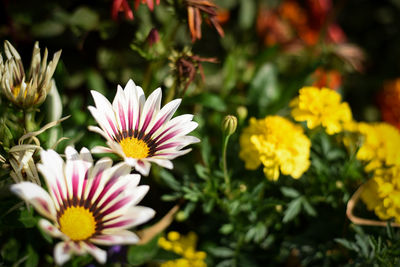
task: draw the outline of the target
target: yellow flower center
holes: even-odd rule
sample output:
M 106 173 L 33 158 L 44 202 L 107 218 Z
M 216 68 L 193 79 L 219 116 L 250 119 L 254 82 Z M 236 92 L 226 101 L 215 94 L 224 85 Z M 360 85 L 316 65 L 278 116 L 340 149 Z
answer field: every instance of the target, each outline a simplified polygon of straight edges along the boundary
M 149 148 L 147 144 L 142 140 L 140 140 L 134 137 L 128 137 L 123 139 L 122 139 L 119 144 L 120 144 L 125 155 L 132 158 L 139 159 L 146 158 L 149 154 L 150 149 Z
M 12 91 L 15 98 L 19 95 L 21 88 L 21 84 L 14 86 Z M 26 97 L 27 91 L 26 89 L 24 97 Z
M 84 240 L 90 237 L 95 233 L 96 223 L 92 212 L 82 207 L 68 207 L 64 212 L 59 219 L 60 229 L 64 234 L 68 236 L 71 240 L 76 241 Z

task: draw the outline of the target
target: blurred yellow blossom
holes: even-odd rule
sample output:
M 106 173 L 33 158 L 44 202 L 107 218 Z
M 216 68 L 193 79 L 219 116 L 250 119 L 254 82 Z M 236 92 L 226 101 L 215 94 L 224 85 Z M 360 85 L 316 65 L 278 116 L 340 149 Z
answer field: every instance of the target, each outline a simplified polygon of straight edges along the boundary
M 320 125 L 322 125 L 330 135 L 341 132 L 343 128 L 343 124 L 352 121 L 352 114 L 349 105 L 345 102 L 341 102 L 341 96 L 336 92 L 328 88 L 304 87 L 299 92 L 299 96 L 293 99 L 290 104 L 292 108 L 291 114 L 296 121 L 306 121 L 308 129 L 312 129 Z
M 254 118 L 250 118 L 250 124 L 243 132 L 240 138 L 240 145 L 241 149 L 239 157 L 245 161 L 245 168 L 254 170 L 258 168 L 262 162 L 264 169 L 264 173 L 269 180 L 278 180 L 280 173 L 290 175 L 294 178 L 300 178 L 303 173 L 309 168 L 310 164 L 309 158 L 311 142 L 304 134 L 301 126 L 297 125 L 282 117 L 278 116 L 267 116 L 266 118 L 258 120 Z
M 354 122 L 345 126 L 345 129 L 351 132 L 355 132 L 361 136 L 361 144 L 356 155 L 357 159 L 366 162 L 365 170 L 368 172 L 373 171 L 380 167 L 397 165 L 400 166 L 400 133 L 398 129 L 387 123 L 367 123 L 363 122 L 359 123 Z M 348 146 L 347 142 L 344 143 Z
M 385 220 L 392 218 L 395 218 L 396 222 L 400 224 L 400 168 L 399 164 L 389 168 L 384 168 L 376 169 L 373 176 L 364 186 L 364 188 L 361 194 L 361 198 L 366 205 L 369 210 L 374 210 L 375 213 L 380 219 Z
M 206 253 L 202 251 L 196 251 L 197 236 L 194 232 L 190 232 L 185 236 L 183 236 L 176 231 L 172 231 L 167 234 L 167 238 L 163 237 L 159 238 L 158 245 L 165 250 L 171 251 L 183 257 L 175 260 L 167 261 L 161 264 L 161 267 L 205 267 L 207 266 L 204 261 L 206 257 Z

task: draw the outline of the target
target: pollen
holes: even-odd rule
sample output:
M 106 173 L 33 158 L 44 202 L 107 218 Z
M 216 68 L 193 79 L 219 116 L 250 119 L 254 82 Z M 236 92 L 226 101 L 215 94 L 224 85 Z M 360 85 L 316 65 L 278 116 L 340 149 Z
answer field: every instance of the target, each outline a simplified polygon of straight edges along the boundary
M 95 232 L 96 226 L 96 222 L 92 212 L 82 207 L 68 207 L 64 212 L 59 218 L 60 230 L 72 240 L 77 241 L 85 240 L 91 237 Z
M 149 148 L 147 144 L 142 140 L 140 140 L 134 137 L 129 137 L 122 139 L 119 143 L 121 146 L 123 151 L 127 158 L 128 157 L 129 157 L 137 159 L 142 159 L 148 157 L 150 149 Z

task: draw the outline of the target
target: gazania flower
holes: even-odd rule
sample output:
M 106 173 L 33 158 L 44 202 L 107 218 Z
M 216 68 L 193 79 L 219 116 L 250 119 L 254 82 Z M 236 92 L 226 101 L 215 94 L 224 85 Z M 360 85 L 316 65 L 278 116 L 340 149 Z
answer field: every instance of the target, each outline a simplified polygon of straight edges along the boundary
M 71 147 L 67 147 L 65 151 L 66 157 L 66 163 L 54 150 L 42 151 L 41 156 L 42 164 L 38 164 L 38 169 L 44 176 L 49 192 L 34 183 L 24 182 L 12 185 L 11 190 L 34 207 L 40 214 L 46 218 L 39 221 L 39 225 L 45 232 L 54 237 L 63 239 L 54 247 L 54 257 L 56 264 L 60 265 L 68 261 L 72 254 L 82 255 L 86 253 L 90 254 L 100 263 L 106 263 L 106 252 L 94 245 L 132 244 L 138 242 L 138 237 L 126 229 L 140 224 L 152 218 L 155 212 L 149 208 L 136 205 L 148 191 L 148 186 L 138 186 L 140 176 L 136 174 L 130 174 L 130 168 L 125 162 L 112 167 L 112 159 L 104 158 L 98 161 L 94 166 L 89 151 L 85 148 L 79 153 Z
M 46 48 L 42 60 L 41 58 L 39 44 L 37 41 L 34 46 L 31 65 L 28 76 L 25 74 L 21 58 L 16 49 L 7 41 L 5 41 L 4 46 L 6 57 L 5 63 L 0 63 L 1 80 L 0 85 L 6 97 L 16 105 L 25 109 L 40 105 L 44 101 L 52 86 L 51 83 L 51 79 L 53 75 L 62 51 L 55 52 L 52 60 L 47 64 L 48 53 Z
M 123 90 L 120 85 L 112 104 L 102 95 L 96 91 L 92 91 L 92 95 L 94 99 L 96 107 L 89 106 L 89 109 L 101 128 L 97 127 L 89 126 L 89 129 L 100 134 L 106 138 L 109 147 L 96 147 L 91 151 L 94 153 L 115 153 L 121 156 L 130 165 L 134 167 L 140 173 L 147 176 L 152 162 L 166 168 L 174 168 L 171 160 L 181 155 L 188 153 L 191 149 L 180 150 L 190 144 L 199 142 L 198 138 L 186 135 L 196 128 L 198 124 L 192 121 L 193 115 L 187 114 L 176 117 L 171 120 L 171 118 L 180 104 L 181 99 L 176 99 L 170 102 L 160 109 L 161 99 L 161 88 L 156 89 L 146 100 L 142 87 L 136 86 L 131 79 Z

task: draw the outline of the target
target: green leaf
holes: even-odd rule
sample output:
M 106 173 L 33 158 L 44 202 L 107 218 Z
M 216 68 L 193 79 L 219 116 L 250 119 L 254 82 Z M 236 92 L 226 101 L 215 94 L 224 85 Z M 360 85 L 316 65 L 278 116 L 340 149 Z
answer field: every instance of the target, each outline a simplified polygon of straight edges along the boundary
M 311 216 L 316 216 L 317 214 L 316 210 L 314 209 L 305 197 L 302 198 L 302 203 L 305 211 Z
M 296 190 L 293 188 L 285 187 L 281 187 L 280 189 L 283 195 L 287 197 L 294 198 L 296 198 L 300 196 L 300 193 Z
M 87 87 L 91 90 L 95 90 L 105 95 L 107 91 L 107 87 L 103 77 L 98 71 L 94 69 L 90 69 L 87 74 Z
M 87 31 L 92 30 L 96 28 L 99 22 L 99 15 L 91 9 L 87 7 L 81 7 L 76 10 L 75 11 L 70 18 L 70 24 L 76 26 L 77 26 Z
M 38 266 L 39 260 L 39 256 L 36 252 L 32 247 L 31 245 L 28 245 L 27 250 L 28 254 L 27 256 L 27 260 L 25 262 L 25 267 L 34 267 Z
M 358 246 L 354 244 L 355 243 L 349 241 L 345 239 L 339 238 L 335 238 L 334 241 L 340 244 L 346 248 L 350 250 L 352 250 L 356 252 L 359 252 L 359 250 Z
M 219 233 L 220 232 L 225 235 L 229 234 L 234 230 L 234 226 L 231 224 L 225 224 L 219 229 Z
M 264 116 L 267 112 L 267 108 L 275 101 L 279 99 L 280 93 L 278 89 L 277 76 L 277 71 L 275 66 L 269 63 L 262 65 L 257 72 L 250 85 L 249 94 L 249 99 L 251 103 L 248 104 L 253 104 L 257 105 L 260 116 Z
M 221 258 L 225 258 L 232 257 L 234 254 L 234 250 L 230 249 L 232 248 L 222 247 L 214 247 L 209 249 L 210 254 L 214 255 L 216 257 Z
M 158 244 L 158 240 L 160 236 L 160 234 L 159 234 L 146 244 L 142 245 L 134 245 L 130 246 L 127 253 L 127 257 L 128 263 L 129 263 L 136 266 L 136 265 L 140 265 L 150 260 L 156 255 L 158 250 L 159 250 Z
M 209 170 L 207 168 L 200 164 L 195 164 L 195 169 L 198 176 L 203 179 L 206 180 L 209 178 L 209 173 L 208 175 Z
M 285 211 L 284 215 L 283 222 L 286 223 L 292 220 L 298 215 L 301 210 L 302 198 L 297 198 L 293 200 L 288 204 L 288 208 Z
M 33 215 L 33 208 L 29 208 L 31 209 L 23 209 L 20 214 L 19 219 L 20 222 L 27 228 L 31 228 L 36 226 L 37 224 L 37 220 Z
M 256 11 L 257 10 L 255 1 L 253 0 L 248 0 L 244 1 L 240 1 L 241 5 L 240 4 L 239 17 L 239 26 L 243 29 L 245 30 L 250 28 L 254 23 Z
M 55 21 L 49 20 L 50 21 L 45 21 L 41 23 L 37 23 L 33 24 L 32 29 L 32 34 L 36 37 L 41 37 L 41 38 L 45 37 L 45 38 L 57 36 L 63 33 L 65 29 L 66 28 L 64 24 L 60 23 L 59 21 Z
M 164 169 L 161 169 L 160 172 L 160 177 L 165 184 L 170 188 L 176 191 L 180 191 L 181 189 L 181 185 L 174 177 L 171 173 Z
M 1 248 L 1 257 L 6 260 L 12 262 L 16 262 L 18 258 L 18 255 L 19 245 L 16 239 L 12 238 L 13 239 L 9 239 Z
M 187 103 L 194 104 L 194 103 L 198 103 L 204 106 L 205 107 L 218 111 L 222 112 L 226 110 L 226 105 L 224 101 L 219 95 L 208 93 L 202 93 L 191 98 L 187 98 Z
M 237 68 L 237 55 L 236 55 L 232 53 L 230 54 L 229 54 L 224 63 L 223 70 L 224 79 L 223 84 L 223 91 L 226 93 L 230 92 L 235 86 L 237 81 L 237 73 L 238 75 Z

